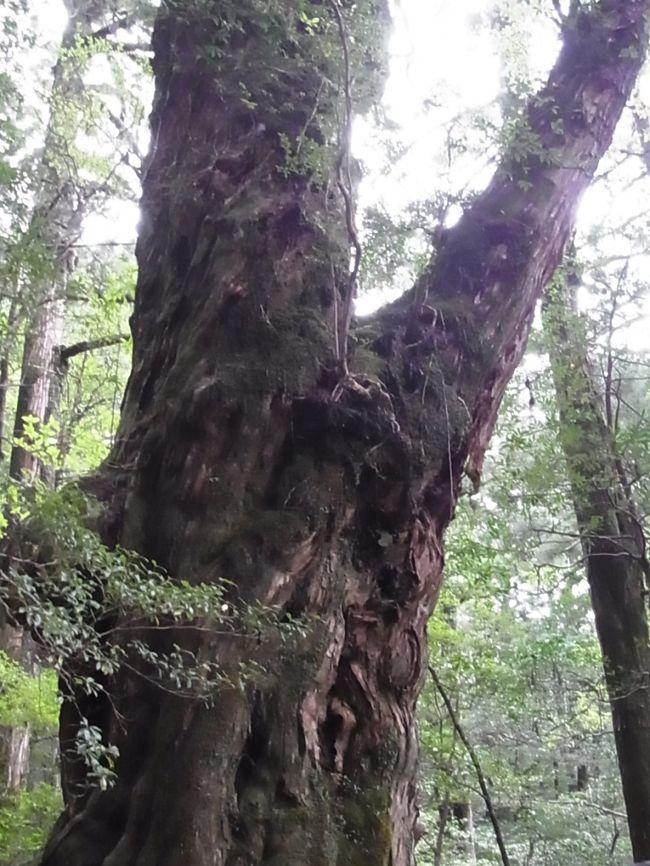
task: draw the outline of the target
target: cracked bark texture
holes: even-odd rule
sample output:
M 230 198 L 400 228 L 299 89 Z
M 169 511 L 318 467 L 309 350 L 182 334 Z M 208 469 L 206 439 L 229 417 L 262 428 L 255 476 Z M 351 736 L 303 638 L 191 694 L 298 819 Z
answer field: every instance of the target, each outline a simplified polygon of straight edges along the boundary
M 544 303 L 544 321 L 559 410 L 560 432 L 584 554 L 597 633 L 602 653 L 605 678 L 612 714 L 615 743 L 635 863 L 650 860 L 650 696 L 649 690 L 650 660 L 646 607 L 648 567 L 643 532 L 622 463 L 616 452 L 612 431 L 606 422 L 603 402 L 589 356 L 585 331 L 566 282 L 557 281 Z
M 337 100 L 327 81 L 336 81 L 340 51 L 326 5 L 313 3 L 314 15 L 329 22 L 311 33 L 297 17 L 298 2 L 275 0 L 260 11 L 253 2 L 164 3 L 154 33 L 156 92 L 138 246 L 139 275 L 133 319 L 134 357 L 116 444 L 109 459 L 85 485 L 105 507 L 100 529 L 106 542 L 134 548 L 178 577 L 197 582 L 225 576 L 241 599 L 280 606 L 293 616 L 316 615 L 306 647 L 288 655 L 279 640 L 257 647 L 215 634 L 201 642 L 201 653 L 233 667 L 244 657 L 265 661 L 270 672 L 241 691 L 222 690 L 211 707 L 165 694 L 125 670 L 111 681 L 111 702 L 80 697 L 81 708 L 120 750 L 116 785 L 107 792 L 85 788 L 71 750 L 78 711 L 64 704 L 61 726 L 66 807 L 43 855 L 42 866 L 299 866 L 410 866 L 414 860 L 416 738 L 414 711 L 426 660 L 426 624 L 437 598 L 442 576 L 444 530 L 452 516 L 463 467 L 476 479 L 504 389 L 523 350 L 536 301 L 563 254 L 579 198 L 607 147 L 638 72 L 646 42 L 647 2 L 602 2 L 576 19 L 545 88 L 531 103 L 525 122 L 539 142 L 539 151 L 500 166 L 489 186 L 452 230 L 411 293 L 356 327 L 349 357 L 351 377 L 340 382 L 334 350 L 335 293 L 345 287 L 349 244 L 334 184 L 287 161 L 287 143 L 294 157 L 333 140 Z M 353 41 L 358 80 L 368 82 L 364 100 L 377 95 L 385 14 L 378 0 L 341 6 Z

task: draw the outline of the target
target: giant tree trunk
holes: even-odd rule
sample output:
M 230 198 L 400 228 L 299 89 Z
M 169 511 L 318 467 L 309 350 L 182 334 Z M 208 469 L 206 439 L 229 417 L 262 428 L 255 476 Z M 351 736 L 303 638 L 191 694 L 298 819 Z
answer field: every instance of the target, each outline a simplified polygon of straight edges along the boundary
M 646 612 L 646 576 L 648 571 L 643 534 L 612 438 L 612 432 L 605 421 L 603 403 L 589 359 L 584 329 L 576 313 L 567 285 L 558 283 L 549 294 L 545 307 L 545 324 L 560 416 L 560 435 L 566 459 L 578 525 L 581 535 L 597 632 L 602 652 L 606 683 L 612 711 L 615 742 L 635 862 L 650 861 L 650 650 Z
M 647 2 L 602 2 L 570 33 L 548 84 L 527 114 L 540 151 L 507 162 L 449 236 L 413 292 L 356 329 L 346 377 L 335 355 L 334 327 L 346 305 L 349 239 L 334 179 L 311 170 L 307 154 L 327 156 L 336 114 L 332 86 L 342 48 L 336 12 L 343 16 L 355 79 L 372 95 L 384 20 L 380 0 L 312 5 L 316 23 L 306 27 L 303 2 L 203 1 L 163 4 L 154 35 L 156 92 L 137 252 L 140 268 L 133 324 L 134 360 L 114 453 L 87 485 L 103 504 L 102 537 L 153 558 L 171 574 L 196 582 L 226 577 L 242 600 L 278 605 L 292 615 L 314 615 L 305 649 L 288 657 L 279 638 L 263 644 L 216 634 L 204 638 L 199 650 L 228 669 L 247 658 L 265 664 L 268 671 L 241 690 L 222 690 L 210 707 L 157 690 L 132 671 L 122 671 L 111 684 L 111 701 L 82 699 L 82 709 L 120 750 L 116 785 L 108 791 L 82 789 L 78 763 L 70 753 L 79 711 L 67 703 L 62 713 L 63 782 L 67 805 L 41 861 L 48 866 L 273 866 L 407 865 L 412 863 L 417 749 L 413 714 L 426 659 L 425 629 L 441 583 L 443 533 L 452 516 L 463 467 L 476 478 L 504 389 L 522 353 L 537 297 L 561 258 L 580 194 L 588 184 L 633 85 L 645 47 Z

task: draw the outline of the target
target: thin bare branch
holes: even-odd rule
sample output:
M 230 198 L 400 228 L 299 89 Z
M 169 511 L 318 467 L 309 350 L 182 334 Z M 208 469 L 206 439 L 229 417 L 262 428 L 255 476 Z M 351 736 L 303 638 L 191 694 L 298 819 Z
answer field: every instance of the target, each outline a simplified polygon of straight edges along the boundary
M 486 807 L 492 825 L 503 866 L 511 866 L 500 825 L 497 817 L 484 773 L 477 755 L 467 736 L 450 699 L 434 667 L 429 664 L 429 670 L 432 680 L 444 703 L 455 731 L 465 748 L 475 770 L 480 788 L 481 795 Z

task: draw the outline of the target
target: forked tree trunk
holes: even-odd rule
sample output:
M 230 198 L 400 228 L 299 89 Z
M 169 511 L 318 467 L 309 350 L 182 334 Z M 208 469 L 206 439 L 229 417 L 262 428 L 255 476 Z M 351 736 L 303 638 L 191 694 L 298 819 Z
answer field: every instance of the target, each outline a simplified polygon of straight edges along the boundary
M 541 95 L 531 103 L 525 137 L 539 140 L 539 151 L 508 160 L 454 229 L 413 292 L 356 329 L 346 379 L 335 359 L 333 328 L 344 307 L 349 242 L 334 179 L 307 171 L 334 133 L 334 93 L 342 52 L 335 12 L 343 15 L 355 79 L 371 98 L 385 19 L 379 1 L 309 4 L 315 22 L 306 23 L 304 2 L 201 1 L 163 4 L 154 34 L 156 93 L 137 253 L 140 267 L 133 324 L 134 360 L 116 444 L 109 459 L 87 485 L 104 505 L 103 537 L 152 557 L 171 574 L 195 582 L 227 577 L 243 600 L 280 606 L 293 615 L 313 615 L 304 651 L 287 654 L 280 641 L 256 642 L 212 634 L 201 642 L 201 652 L 232 670 L 244 659 L 260 661 L 268 670 L 242 690 L 221 690 L 211 707 L 161 692 L 125 670 L 111 683 L 111 700 L 82 701 L 82 708 L 120 750 L 116 785 L 108 791 L 80 789 L 79 763 L 69 754 L 78 715 L 69 703 L 61 715 L 66 807 L 42 858 L 46 866 L 303 866 L 405 866 L 412 863 L 417 750 L 414 711 L 426 660 L 425 627 L 441 585 L 443 533 L 453 513 L 463 467 L 477 477 L 504 389 L 521 355 L 537 298 L 561 259 L 579 198 L 609 142 L 644 55 L 649 2 L 604 2 L 579 18 Z
M 616 453 L 611 431 L 605 420 L 603 403 L 589 358 L 584 327 L 577 315 L 567 285 L 558 282 L 549 293 L 545 306 L 545 324 L 559 410 L 560 431 L 584 553 L 597 632 L 602 652 L 606 683 L 612 712 L 615 742 L 635 862 L 650 862 L 650 650 L 646 612 L 647 580 L 648 569 L 642 528 Z

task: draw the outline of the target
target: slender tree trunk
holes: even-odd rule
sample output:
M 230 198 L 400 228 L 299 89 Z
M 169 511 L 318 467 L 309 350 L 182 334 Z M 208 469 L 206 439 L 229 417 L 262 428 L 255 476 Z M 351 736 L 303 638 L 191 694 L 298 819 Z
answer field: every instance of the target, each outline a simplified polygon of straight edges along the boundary
M 9 727 L 0 727 L 0 775 L 1 783 L 0 798 L 15 794 L 26 786 L 29 770 L 30 748 L 30 725 L 18 725 Z M 0 649 L 6 653 L 13 659 L 20 662 L 27 669 L 31 668 L 30 659 L 30 648 L 31 640 L 23 630 L 4 626 L 0 631 Z
M 603 403 L 589 358 L 583 325 L 577 315 L 567 285 L 558 282 L 549 294 L 545 307 L 545 323 L 560 416 L 560 434 L 572 488 L 575 510 L 584 552 L 597 633 L 601 647 L 606 681 L 612 712 L 615 742 L 635 861 L 650 861 L 650 651 L 646 611 L 648 565 L 645 556 L 645 540 L 616 453 L 611 431 L 606 424 Z
M 41 423 L 58 414 L 57 349 L 62 344 L 67 286 L 76 262 L 74 244 L 79 238 L 88 192 L 79 176 L 74 160 L 65 150 L 75 133 L 83 84 L 77 64 L 68 56 L 78 39 L 89 36 L 97 25 L 97 20 L 108 7 L 108 2 L 91 0 L 65 0 L 69 17 L 54 70 L 50 106 L 50 117 L 46 131 L 35 206 L 28 231 L 33 269 L 28 278 L 25 333 L 10 461 L 11 478 L 34 481 L 42 467 L 36 455 L 15 441 L 25 439 L 25 418 L 30 417 Z
M 447 793 L 445 798 L 439 807 L 439 819 L 434 850 L 434 866 L 443 866 L 443 853 L 444 849 L 445 833 L 448 823 L 450 815 L 449 796 Z
M 476 837 L 473 810 L 471 802 L 468 805 L 467 832 L 468 837 L 469 859 L 470 866 L 476 866 L 477 862 Z
M 25 785 L 29 771 L 29 765 L 31 738 L 30 725 L 12 726 L 7 757 L 6 769 L 6 786 L 5 791 L 10 794 L 14 794 L 22 789 Z
M 29 417 L 43 423 L 56 414 L 60 389 L 59 347 L 62 342 L 67 284 L 75 262 L 73 245 L 79 236 L 87 196 L 76 175 L 76 167 L 69 151 L 76 129 L 82 83 L 77 65 L 68 56 L 77 39 L 89 35 L 107 3 L 93 0 L 67 0 L 66 6 L 69 16 L 54 69 L 50 99 L 50 115 L 46 131 L 33 212 L 28 230 L 29 267 L 24 268 L 21 304 L 11 304 L 10 329 L 21 319 L 24 324 L 24 341 L 9 463 L 10 478 L 32 482 L 39 475 L 53 487 L 54 475 L 31 450 L 18 443 L 26 439 L 25 419 Z M 0 728 L 0 750 L 3 754 L 4 784 L 6 790 L 14 792 L 26 784 L 29 767 L 29 728 Z M 25 656 L 25 641 L 31 640 L 21 631 L 3 622 L 0 627 L 1 639 L 14 659 L 22 663 Z M 12 345 L 8 339 L 0 364 L 0 447 L 6 419 L 6 403 L 9 380 L 9 355 Z
M 11 359 L 17 340 L 17 332 L 22 314 L 21 306 L 15 294 L 10 304 L 7 319 L 7 326 L 2 353 L 0 357 L 0 460 L 5 459 L 5 433 L 8 417 L 8 407 L 7 403 L 10 384 Z
M 568 37 L 547 86 L 531 104 L 528 120 L 544 151 L 505 164 L 455 228 L 414 291 L 354 331 L 343 377 L 346 334 L 340 327 L 349 294 L 350 210 L 329 170 L 314 172 L 306 154 L 326 154 L 344 98 L 333 91 L 347 47 L 359 105 L 376 95 L 385 17 L 379 0 L 312 5 L 316 23 L 306 27 L 302 2 L 164 3 L 154 31 L 156 93 L 137 253 L 140 267 L 133 320 L 134 360 L 115 448 L 104 466 L 85 485 L 105 507 L 100 529 L 107 544 L 119 543 L 155 560 L 171 574 L 196 583 L 228 577 L 238 598 L 310 617 L 305 651 L 287 654 L 279 637 L 262 645 L 213 634 L 194 647 L 229 669 L 256 660 L 268 670 L 242 690 L 222 690 L 210 706 L 164 693 L 124 669 L 111 683 L 111 696 L 64 704 L 61 723 L 65 809 L 42 858 L 46 866 L 299 866 L 412 865 L 417 751 L 413 712 L 426 664 L 426 624 L 441 585 L 442 537 L 453 511 L 463 467 L 477 478 L 504 389 L 522 353 L 536 301 L 561 259 L 580 195 L 608 145 L 645 53 L 648 2 L 599 4 Z M 78 764 L 70 753 L 81 711 L 120 749 L 116 785 L 106 791 L 83 787 Z

